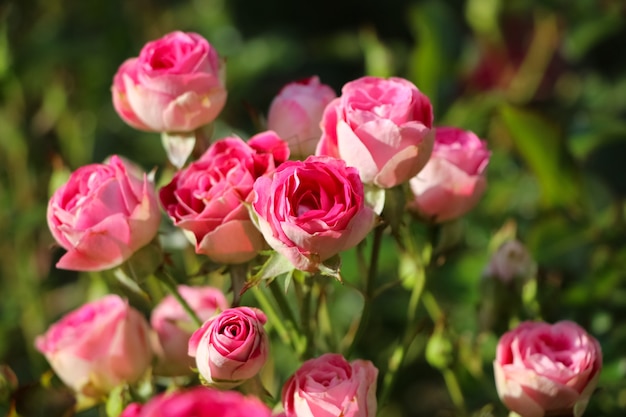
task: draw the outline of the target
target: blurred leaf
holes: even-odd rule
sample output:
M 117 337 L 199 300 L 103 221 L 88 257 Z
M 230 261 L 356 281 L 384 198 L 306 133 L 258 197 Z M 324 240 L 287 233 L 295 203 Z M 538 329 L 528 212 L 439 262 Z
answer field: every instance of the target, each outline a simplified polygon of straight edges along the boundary
M 564 155 L 565 150 L 562 144 L 562 135 L 558 127 L 544 117 L 530 111 L 504 104 L 500 109 L 500 116 L 506 128 L 518 151 L 526 163 L 538 178 L 542 192 L 542 203 L 548 207 L 573 204 L 578 197 L 578 190 L 573 179 L 572 171 L 564 162 Z
M 365 56 L 365 72 L 367 75 L 386 78 L 394 75 L 394 71 L 392 63 L 392 56 L 391 54 L 377 36 L 376 32 L 371 28 L 368 28 L 361 30 L 359 40 Z

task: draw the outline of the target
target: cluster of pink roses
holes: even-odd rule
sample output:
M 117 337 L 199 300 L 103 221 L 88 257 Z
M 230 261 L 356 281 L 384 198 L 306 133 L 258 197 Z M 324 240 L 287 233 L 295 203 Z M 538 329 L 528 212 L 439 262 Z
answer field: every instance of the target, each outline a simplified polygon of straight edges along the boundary
M 109 269 L 120 265 L 157 236 L 161 216 L 158 204 L 201 254 L 220 264 L 248 263 L 269 246 L 301 271 L 317 272 L 325 261 L 361 242 L 379 220 L 380 209 L 367 199 L 367 188 L 387 189 L 405 184 L 413 194 L 407 207 L 428 222 L 443 222 L 458 218 L 475 206 L 486 188 L 485 172 L 491 152 L 474 133 L 451 127 L 434 128 L 431 101 L 406 79 L 365 77 L 346 83 L 339 97 L 316 77 L 285 86 L 270 105 L 267 130 L 246 141 L 234 136 L 214 141 L 202 156 L 179 171 L 157 192 L 152 179 L 132 163 L 118 156 L 77 169 L 49 201 L 47 217 L 52 236 L 67 251 L 56 266 L 60 268 L 89 271 Z M 265 364 L 269 350 L 265 313 L 252 307 L 231 307 L 221 291 L 208 287 L 180 286 L 177 291 L 204 324 L 198 328 L 175 298 L 167 295 L 152 311 L 150 323 L 124 300 L 112 295 L 87 304 L 64 317 L 35 342 L 60 378 L 77 392 L 95 397 L 104 395 L 120 384 L 137 382 L 151 366 L 155 375 L 172 376 L 189 375 L 195 367 L 208 387 L 158 395 L 145 404 L 130 404 L 121 417 L 250 415 L 271 416 L 270 410 L 256 398 L 214 388 L 230 389 L 255 376 Z M 123 62 L 114 78 L 112 89 L 114 107 L 123 120 L 135 128 L 158 132 L 189 133 L 214 120 L 227 102 L 221 62 L 214 48 L 198 34 L 175 32 L 145 45 L 138 57 Z M 561 322 L 553 326 L 528 322 L 502 337 L 494 364 L 498 391 L 507 407 L 525 417 L 532 417 L 576 409 L 580 416 L 599 375 L 601 356 L 598 342 L 572 322 Z M 340 354 L 326 354 L 303 363 L 282 388 L 282 405 L 286 417 L 373 417 L 376 413 L 377 367 L 365 360 L 346 361 Z

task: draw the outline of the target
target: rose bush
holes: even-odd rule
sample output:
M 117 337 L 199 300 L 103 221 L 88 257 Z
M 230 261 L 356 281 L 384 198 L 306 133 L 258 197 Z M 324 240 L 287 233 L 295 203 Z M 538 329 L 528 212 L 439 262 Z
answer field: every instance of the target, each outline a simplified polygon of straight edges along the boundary
M 188 346 L 189 340 L 196 328 L 194 323 L 178 301 L 171 295 L 166 295 L 152 311 L 150 322 L 156 338 L 153 342 L 153 347 L 157 360 L 153 372 L 158 375 L 175 376 L 191 374 L 195 362 L 188 354 Z M 219 289 L 211 287 L 192 287 L 184 285 L 178 285 L 177 290 L 201 320 L 206 321 L 214 315 L 229 308 L 229 304 L 224 295 Z
M 251 417 L 271 417 L 271 410 L 257 398 L 243 395 L 234 391 L 221 391 L 205 387 L 196 387 L 183 391 L 176 391 L 159 395 L 151 399 L 144 406 L 134 402 L 127 407 L 119 417 Z
M 269 348 L 269 343 L 267 335 L 263 327 L 267 320 L 265 314 L 256 308 L 242 307 L 228 309 L 205 322 L 202 327 L 194 332 L 189 341 L 188 353 L 195 358 L 198 371 L 205 381 L 210 385 L 222 388 L 232 388 L 257 374 L 266 362 Z
M 287 381 L 282 390 L 282 400 L 286 417 L 375 417 L 377 408 L 376 397 L 377 376 L 378 370 L 370 361 L 356 360 L 349 363 L 339 354 L 327 353 L 317 358 L 306 361 Z
M 409 204 L 411 208 L 430 220 L 437 222 L 443 222 L 459 217 L 467 212 L 475 206 L 486 189 L 486 168 L 489 161 L 490 155 L 485 142 L 479 139 L 474 133 L 453 127 L 441 127 L 436 129 L 435 142 L 431 158 L 421 172 L 409 181 L 415 199 Z
M 269 108 L 267 124 L 269 129 L 277 132 L 280 137 L 285 139 L 289 144 L 291 156 L 297 158 L 304 158 L 314 154 L 321 135 L 320 121 L 325 108 L 337 96 L 330 86 L 320 83 L 319 77 L 315 76 L 304 80 L 290 83 L 283 87 L 273 100 Z
M 581 417 L 597 383 L 602 365 L 602 355 L 599 342 L 577 324 L 569 321 L 561 321 L 552 325 L 541 322 L 523 322 L 516 328 L 504 334 L 499 341 L 494 366 L 496 384 L 499 396 L 508 408 L 524 417 L 565 416 Z
M 35 341 L 36 348 L 43 353 L 55 372 L 63 382 L 77 392 L 87 396 L 98 397 L 107 393 L 120 384 L 136 382 L 150 367 L 152 356 L 149 340 L 149 326 L 143 316 L 117 295 L 109 295 L 98 300 L 86 304 L 66 315 L 59 321 L 51 326 L 45 334 L 37 337 Z
M 345 160 L 348 165 L 358 169 L 363 182 L 385 188 L 389 188 L 407 181 L 418 173 L 428 161 L 433 145 L 433 135 L 431 131 L 433 120 L 432 107 L 428 98 L 418 90 L 416 86 L 407 80 L 393 77 L 388 79 L 367 76 L 350 82 L 344 85 L 341 96 L 332 101 L 326 108 L 323 115 L 321 125 L 323 132 L 316 151 L 317 155 L 328 155 Z
M 367 235 L 374 225 L 377 215 L 365 202 L 363 187 L 356 169 L 347 166 L 343 161 L 328 157 L 311 156 L 304 161 L 287 161 L 277 169 L 272 178 L 266 177 L 259 178 L 254 185 L 255 196 L 252 206 L 260 229 L 269 245 L 284 256 L 298 269 L 305 271 L 316 271 L 322 262 L 339 253 L 356 245 Z
M 227 93 L 220 75 L 221 62 L 215 49 L 201 36 L 195 33 L 185 33 L 176 31 L 148 43 L 143 47 L 138 57 L 126 60 L 119 68 L 113 79 L 112 92 L 113 104 L 120 117 L 130 125 L 138 129 L 161 132 L 187 132 L 209 123 L 216 118 L 226 102 Z
M 245 203 L 251 193 L 255 180 L 262 176 L 271 174 L 277 166 L 288 158 L 289 152 L 287 144 L 270 130 L 253 136 L 247 143 L 236 137 L 225 138 L 216 142 L 196 161 L 177 173 L 171 181 L 159 191 L 160 203 L 176 226 L 184 230 L 187 236 L 195 245 L 196 253 L 204 254 L 216 262 L 231 263 L 241 263 L 252 259 L 265 244 L 263 238 L 250 219 Z
M 137 167 L 117 156 L 113 156 L 102 164 L 91 164 L 82 167 L 73 172 L 67 182 L 55 191 L 48 204 L 47 213 L 48 226 L 54 238 L 67 251 L 56 264 L 57 268 L 86 271 L 97 271 L 112 268 L 123 263 L 136 251 L 147 244 L 156 236 L 161 218 L 153 184 Z

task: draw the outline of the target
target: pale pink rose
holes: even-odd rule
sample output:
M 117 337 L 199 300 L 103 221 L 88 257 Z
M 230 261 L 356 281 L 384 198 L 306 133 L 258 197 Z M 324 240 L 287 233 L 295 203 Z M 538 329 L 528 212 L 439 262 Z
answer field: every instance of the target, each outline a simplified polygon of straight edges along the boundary
M 325 108 L 336 96 L 335 92 L 328 85 L 322 84 L 316 75 L 304 80 L 290 83 L 283 87 L 279 93 L 272 101 L 268 114 L 268 128 L 277 132 L 280 137 L 285 139 L 289 144 L 291 156 L 296 159 L 304 158 L 315 153 L 316 148 L 321 136 L 320 122 Z
M 435 222 L 442 222 L 454 219 L 463 215 L 475 206 L 480 199 L 486 188 L 485 172 L 489 161 L 490 155 L 485 142 L 479 139 L 474 133 L 453 127 L 441 127 L 436 129 L 435 143 L 432 155 L 425 168 L 416 176 L 410 180 L 410 185 L 414 198 L 409 207 L 413 209 L 428 219 Z
M 358 169 L 363 182 L 383 188 L 389 188 L 405 182 L 417 174 L 427 162 L 433 146 L 433 135 L 431 131 L 433 119 L 431 102 L 418 88 L 406 79 L 392 77 L 388 79 L 367 76 L 355 80 L 344 85 L 341 96 L 330 103 L 324 112 L 321 124 L 323 133 L 316 152 L 319 155 L 328 155 L 346 160 L 347 164 Z
M 311 156 L 304 161 L 288 161 L 281 165 L 275 172 L 272 178 L 266 177 L 259 178 L 254 185 L 255 197 L 252 207 L 257 217 L 258 226 L 270 246 L 285 257 L 298 269 L 312 272 L 317 271 L 321 263 L 342 251 L 354 247 L 367 235 L 374 225 L 377 215 L 365 202 L 363 186 L 356 169 L 346 166 L 344 161 L 329 157 Z
M 508 408 L 524 417 L 538 417 L 563 415 L 580 417 L 583 413 L 588 401 L 596 386 L 602 365 L 602 357 L 601 348 L 597 340 L 575 323 L 570 321 L 561 321 L 552 325 L 542 322 L 523 322 L 517 328 L 504 334 L 498 343 L 494 368 L 497 390 L 501 399 Z
M 153 183 L 134 165 L 114 155 L 102 164 L 93 164 L 81 167 L 72 173 L 67 183 L 57 189 L 48 203 L 47 220 L 50 231 L 60 246 L 67 250 L 56 266 L 62 269 L 89 271 L 96 271 L 110 269 L 123 263 L 136 251 L 147 244 L 156 236 L 161 218 Z
M 114 107 L 122 119 L 135 128 L 149 131 L 168 132 L 188 132 L 213 121 L 222 109 L 226 101 L 227 92 L 220 76 L 221 62 L 215 49 L 201 36 L 195 33 L 185 33 L 176 31 L 148 43 L 143 47 L 138 57 L 126 60 L 119 68 L 113 80 L 112 93 Z
M 77 392 L 89 396 L 98 397 L 107 393 L 120 384 L 135 382 L 148 370 L 152 359 L 152 353 L 149 342 L 149 325 L 140 312 L 129 306 L 128 302 L 115 295 L 108 295 L 96 301 L 88 303 L 68 314 L 51 326 L 45 334 L 37 337 L 35 341 L 36 348 L 43 353 L 55 372 L 63 382 Z
M 151 399 L 143 406 L 136 403 L 130 404 L 119 417 L 271 417 L 271 410 L 256 397 L 246 396 L 236 391 L 221 391 L 206 387 L 198 386 L 182 391 L 176 391 L 157 395 Z
M 221 388 L 232 388 L 255 376 L 263 366 L 267 359 L 269 344 L 268 338 L 263 326 L 267 320 L 265 314 L 256 308 L 242 307 L 228 309 L 206 321 L 201 328 L 194 332 L 189 341 L 189 355 L 195 357 L 197 369 L 200 374 L 209 385 Z
M 282 401 L 286 417 L 375 417 L 377 409 L 376 396 L 377 378 L 378 370 L 370 361 L 356 360 L 349 363 L 339 354 L 327 353 L 317 358 L 306 361 L 288 380 L 282 388 Z
M 196 253 L 204 254 L 216 262 L 233 264 L 247 262 L 256 256 L 257 252 L 265 247 L 264 239 L 252 222 L 245 204 L 251 194 L 255 180 L 259 177 L 271 174 L 277 166 L 288 158 L 289 152 L 287 144 L 270 130 L 253 136 L 248 143 L 234 136 L 214 142 L 201 158 L 177 173 L 169 184 L 161 188 L 159 195 L 161 204 L 176 226 L 184 230 L 186 235 L 195 246 Z
M 157 362 L 152 372 L 158 375 L 177 376 L 191 374 L 195 362 L 188 354 L 188 345 L 190 337 L 197 327 L 179 302 L 171 295 L 166 295 L 152 311 L 150 322 L 156 336 L 153 345 L 153 349 L 157 358 Z M 221 290 L 211 287 L 191 287 L 180 284 L 177 288 L 179 293 L 187 302 L 199 318 L 204 322 L 216 314 L 229 308 L 229 304 Z
M 483 273 L 484 276 L 498 279 L 505 283 L 510 283 L 514 278 L 526 279 L 530 278 L 536 273 L 536 264 L 528 250 L 520 241 L 513 239 L 505 242 L 498 248 L 491 258 Z

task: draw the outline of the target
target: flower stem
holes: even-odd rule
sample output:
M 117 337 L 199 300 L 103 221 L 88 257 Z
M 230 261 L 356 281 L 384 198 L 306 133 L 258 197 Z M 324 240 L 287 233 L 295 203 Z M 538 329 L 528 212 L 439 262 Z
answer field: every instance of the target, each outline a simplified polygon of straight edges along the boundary
M 361 316 L 357 330 L 350 346 L 348 349 L 346 356 L 349 357 L 353 354 L 356 347 L 362 338 L 369 323 L 371 312 L 371 307 L 374 291 L 374 282 L 377 275 L 378 269 L 379 254 L 381 248 L 383 232 L 386 226 L 385 224 L 377 225 L 374 231 L 373 242 L 371 251 L 370 262 L 363 293 L 364 299 L 364 304 Z
M 189 316 L 198 327 L 201 327 L 203 323 L 201 319 L 197 315 L 184 298 L 182 297 L 177 288 L 177 283 L 171 275 L 162 267 L 156 269 L 154 274 L 161 282 L 172 295 L 180 304 Z
M 301 309 L 301 325 L 302 333 L 305 338 L 305 343 L 304 350 L 300 355 L 302 359 L 308 359 L 313 356 L 314 346 L 313 329 L 311 325 L 312 316 L 311 315 L 311 309 L 313 286 L 313 277 L 309 276 L 306 276 L 304 281 L 303 290 L 303 297 Z

